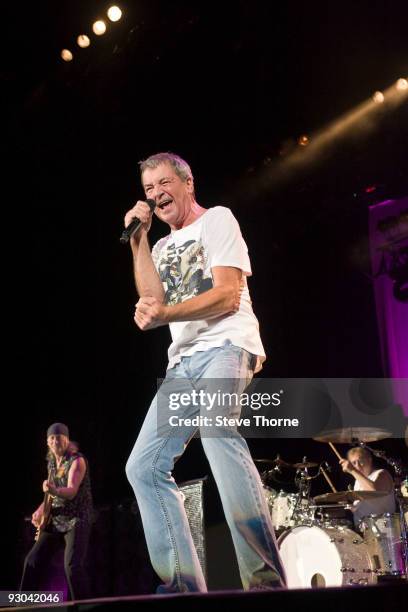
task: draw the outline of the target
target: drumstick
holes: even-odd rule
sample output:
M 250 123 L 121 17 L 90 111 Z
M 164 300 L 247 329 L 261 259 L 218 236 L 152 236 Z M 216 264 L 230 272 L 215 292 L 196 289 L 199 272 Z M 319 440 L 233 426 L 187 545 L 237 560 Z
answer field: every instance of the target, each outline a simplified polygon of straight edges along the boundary
M 327 474 L 322 466 L 320 468 L 323 475 L 331 488 L 333 492 L 337 492 L 337 491 L 331 480 Z
M 338 452 L 333 443 L 329 442 L 328 443 L 334 452 L 337 456 L 339 460 L 342 460 L 342 458 L 340 454 Z

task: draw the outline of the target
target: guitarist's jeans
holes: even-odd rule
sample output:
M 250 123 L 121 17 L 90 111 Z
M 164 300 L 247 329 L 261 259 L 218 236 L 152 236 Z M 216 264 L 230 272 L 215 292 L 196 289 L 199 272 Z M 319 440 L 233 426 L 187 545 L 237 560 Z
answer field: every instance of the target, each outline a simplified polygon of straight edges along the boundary
M 87 523 L 78 522 L 72 529 L 65 533 L 52 533 L 42 530 L 37 541 L 26 557 L 24 564 L 23 574 L 19 590 L 31 591 L 44 589 L 47 584 L 47 574 L 49 574 L 52 557 L 58 548 L 65 547 L 64 554 L 64 567 L 71 599 L 83 599 L 90 597 L 88 579 L 85 564 L 91 526 Z
M 255 356 L 227 341 L 222 346 L 195 353 L 191 356 L 182 358 L 180 363 L 167 371 L 166 377 L 151 405 L 126 467 L 127 476 L 135 492 L 141 515 L 150 556 L 154 569 L 164 583 L 157 592 L 206 591 L 206 584 L 192 538 L 182 496 L 172 476 L 175 461 L 181 456 L 198 428 L 187 421 L 184 425 L 173 427 L 167 413 L 170 399 L 185 393 L 191 399 L 193 391 L 213 394 L 221 383 L 223 392 L 241 394 L 252 379 Z M 253 462 L 246 442 L 233 427 L 220 428 L 217 435 L 201 426 L 201 441 L 219 490 L 225 514 L 233 539 L 244 589 L 283 586 L 284 574 L 277 548 L 272 524 L 259 474 Z M 237 418 L 240 412 L 240 405 L 217 407 L 210 411 L 207 406 L 194 405 L 194 400 L 182 404 L 170 414 L 184 419 L 215 414 L 215 410 L 225 411 L 225 416 Z

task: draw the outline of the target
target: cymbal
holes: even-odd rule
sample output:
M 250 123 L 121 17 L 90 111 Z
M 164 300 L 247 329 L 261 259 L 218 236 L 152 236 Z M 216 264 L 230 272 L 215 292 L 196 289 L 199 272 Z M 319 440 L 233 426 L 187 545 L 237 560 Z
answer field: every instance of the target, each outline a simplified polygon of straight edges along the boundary
M 328 493 L 314 497 L 313 501 L 317 504 L 322 503 L 333 503 L 344 502 L 351 503 L 355 501 L 359 501 L 375 499 L 383 496 L 388 494 L 384 491 L 341 491 L 334 493 Z
M 372 442 L 393 436 L 390 431 L 381 428 L 359 427 L 350 427 L 348 428 L 342 428 L 324 431 L 313 439 L 321 442 L 344 443 L 352 443 L 357 440 L 363 442 Z
M 293 467 L 297 469 L 302 469 L 307 468 L 314 467 L 318 466 L 318 463 L 314 462 L 300 462 L 302 463 L 297 463 L 293 464 Z
M 278 456 L 277 458 L 273 459 L 269 459 L 263 458 L 253 460 L 257 463 L 262 463 L 272 465 L 277 465 L 287 467 L 292 467 L 292 464 L 287 463 Z

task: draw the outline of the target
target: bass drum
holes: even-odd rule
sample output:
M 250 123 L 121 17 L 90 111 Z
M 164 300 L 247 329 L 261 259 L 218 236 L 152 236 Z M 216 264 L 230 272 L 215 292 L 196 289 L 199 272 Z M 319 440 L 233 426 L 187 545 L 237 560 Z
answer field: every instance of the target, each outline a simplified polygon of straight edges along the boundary
M 321 527 L 315 526 L 298 526 L 283 533 L 278 540 L 282 561 L 286 572 L 288 588 L 305 588 L 350 585 L 364 585 L 376 583 L 376 579 L 367 545 L 359 535 L 347 527 Z

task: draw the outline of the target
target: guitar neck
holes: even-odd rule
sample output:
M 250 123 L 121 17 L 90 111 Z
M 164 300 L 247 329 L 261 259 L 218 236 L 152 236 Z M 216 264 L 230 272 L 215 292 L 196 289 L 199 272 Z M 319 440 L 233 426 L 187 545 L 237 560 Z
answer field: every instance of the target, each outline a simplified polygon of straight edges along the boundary
M 37 528 L 36 533 L 34 537 L 35 541 L 37 541 L 40 535 L 41 531 L 45 529 L 45 528 L 49 523 L 51 514 L 52 504 L 52 496 L 47 490 L 44 494 L 43 506 L 43 510 L 41 522 Z M 48 481 L 55 483 L 54 482 L 53 471 L 50 467 L 48 474 Z

